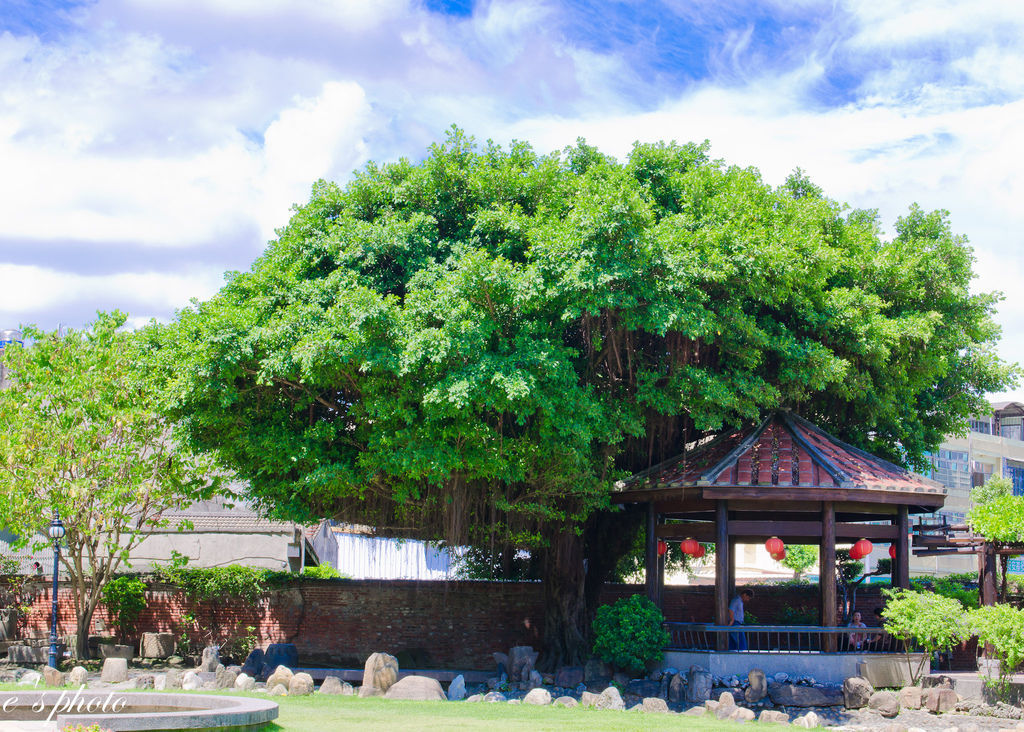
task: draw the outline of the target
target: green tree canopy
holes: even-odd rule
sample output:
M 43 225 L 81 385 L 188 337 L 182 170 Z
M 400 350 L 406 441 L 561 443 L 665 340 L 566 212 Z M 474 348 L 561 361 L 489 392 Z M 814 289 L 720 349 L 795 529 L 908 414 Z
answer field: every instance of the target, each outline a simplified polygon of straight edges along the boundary
M 44 534 L 53 513 L 58 512 L 67 532 L 61 562 L 72 583 L 78 623 L 78 654 L 85 659 L 90 623 L 104 587 L 148 530 L 162 522 L 161 511 L 209 494 L 204 460 L 196 462 L 186 450 L 176 449 L 170 429 L 156 413 L 152 385 L 146 372 L 137 367 L 141 363 L 135 336 L 119 331 L 127 319 L 123 313 L 100 314 L 89 330 L 56 334 L 25 327 L 26 347 L 10 346 L 2 354 L 11 382 L 0 394 L 0 474 L 0 526 L 18 534 L 25 544 Z
M 561 154 L 539 155 L 526 144 L 479 146 L 456 129 L 420 163 L 371 164 L 344 187 L 321 180 L 248 273 L 232 273 L 218 296 L 182 311 L 173 327 L 152 333 L 153 354 L 168 383 L 165 406 L 197 448 L 210 451 L 248 482 L 263 507 L 295 517 L 329 515 L 479 546 L 528 546 L 545 553 L 548 595 L 547 648 L 555 659 L 574 660 L 586 646 L 581 630 L 604 576 L 633 539 L 629 513 L 604 513 L 615 480 L 675 455 L 695 439 L 758 418 L 764 409 L 787 405 L 845 439 L 885 457 L 913 461 L 984 406 L 983 393 L 1005 387 L 1011 372 L 994 354 L 993 295 L 970 293 L 972 255 L 963 238 L 952 234 L 946 213 L 911 208 L 891 240 L 883 240 L 875 211 L 844 210 L 798 172 L 777 189 L 764 183 L 755 169 L 731 167 L 708 157 L 709 144 L 641 143 L 620 163 L 581 142 Z

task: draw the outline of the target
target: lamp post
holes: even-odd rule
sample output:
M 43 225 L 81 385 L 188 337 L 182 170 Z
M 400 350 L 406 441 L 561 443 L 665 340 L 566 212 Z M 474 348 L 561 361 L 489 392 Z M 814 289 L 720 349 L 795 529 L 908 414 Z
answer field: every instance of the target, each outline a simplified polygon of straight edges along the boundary
M 58 510 L 54 509 L 48 533 L 53 542 L 54 550 L 52 600 L 52 612 L 50 638 L 49 665 L 54 668 L 58 668 L 57 629 L 58 605 L 58 576 L 59 572 L 60 540 L 65 536 L 65 529 L 59 518 Z

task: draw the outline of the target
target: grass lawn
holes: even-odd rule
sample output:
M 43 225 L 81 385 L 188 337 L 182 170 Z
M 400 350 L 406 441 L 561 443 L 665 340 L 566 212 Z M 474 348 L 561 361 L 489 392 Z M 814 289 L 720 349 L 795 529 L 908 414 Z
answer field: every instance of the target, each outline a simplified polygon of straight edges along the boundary
M 750 729 L 752 725 L 718 721 L 710 717 L 691 717 L 675 714 L 648 714 L 636 712 L 600 711 L 591 709 L 513 705 L 505 703 L 471 703 L 419 702 L 350 697 L 313 695 L 306 697 L 274 697 L 280 704 L 280 715 L 276 723 L 266 729 L 287 732 L 327 732 L 340 729 L 356 729 L 362 732 L 373 730 L 490 730 L 494 732 L 509 730 L 691 730 L 697 731 Z M 782 729 L 781 725 L 757 725 L 757 729 Z

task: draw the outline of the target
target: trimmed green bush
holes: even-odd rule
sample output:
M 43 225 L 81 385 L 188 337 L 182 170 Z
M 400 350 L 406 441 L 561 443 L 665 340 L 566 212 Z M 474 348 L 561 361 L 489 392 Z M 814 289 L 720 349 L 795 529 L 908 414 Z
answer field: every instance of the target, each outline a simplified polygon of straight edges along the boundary
M 612 605 L 605 605 L 598 608 L 593 625 L 594 637 L 594 654 L 600 659 L 630 673 L 638 673 L 644 671 L 649 663 L 659 661 L 663 658 L 663 650 L 670 640 L 669 632 L 663 628 L 664 616 L 654 603 L 642 595 L 635 595 L 621 599 Z
M 136 621 L 146 606 L 145 592 L 147 584 L 137 577 L 123 575 L 110 580 L 104 587 L 102 591 L 102 599 L 111 617 L 111 622 L 116 628 L 120 639 L 125 640 L 133 629 Z

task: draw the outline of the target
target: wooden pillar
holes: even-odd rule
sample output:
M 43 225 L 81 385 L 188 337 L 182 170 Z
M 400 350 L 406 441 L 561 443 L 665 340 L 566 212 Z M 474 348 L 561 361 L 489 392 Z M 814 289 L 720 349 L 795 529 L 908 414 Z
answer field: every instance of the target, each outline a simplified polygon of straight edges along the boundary
M 995 605 L 997 598 L 996 565 L 996 555 L 992 543 L 986 541 L 979 550 L 979 566 L 981 583 L 979 590 L 979 597 L 980 605 L 985 606 Z
M 667 556 L 667 552 L 666 555 L 659 555 L 657 561 L 657 595 L 656 604 L 664 613 L 664 595 L 665 565 Z M 664 516 L 658 515 L 656 524 L 660 525 L 664 523 Z
M 720 498 L 716 501 L 715 514 L 715 550 L 716 554 L 715 591 L 715 624 L 722 626 L 729 624 L 728 609 L 730 599 L 729 595 L 728 580 L 730 561 L 727 502 Z M 718 649 L 724 651 L 727 647 L 727 636 L 719 633 L 718 640 Z
M 729 566 L 727 586 L 727 594 L 730 600 L 736 595 L 736 563 L 737 559 L 736 540 L 730 537 L 729 542 Z
M 893 563 L 892 572 L 892 580 L 894 587 L 906 589 L 910 589 L 909 570 L 909 556 L 910 552 L 908 540 L 910 529 L 908 507 L 901 504 L 898 508 L 897 526 L 896 555 Z
M 836 564 L 836 527 L 834 505 L 831 501 L 824 501 L 822 505 L 822 531 L 819 555 L 820 567 L 821 615 L 823 627 L 837 627 Z M 836 648 L 836 636 L 828 636 L 823 639 L 822 650 L 828 652 L 834 652 Z
M 653 502 L 649 502 L 647 506 L 645 556 L 645 586 L 648 599 L 657 604 L 658 600 L 657 592 L 658 582 L 658 564 L 656 528 L 656 510 Z

